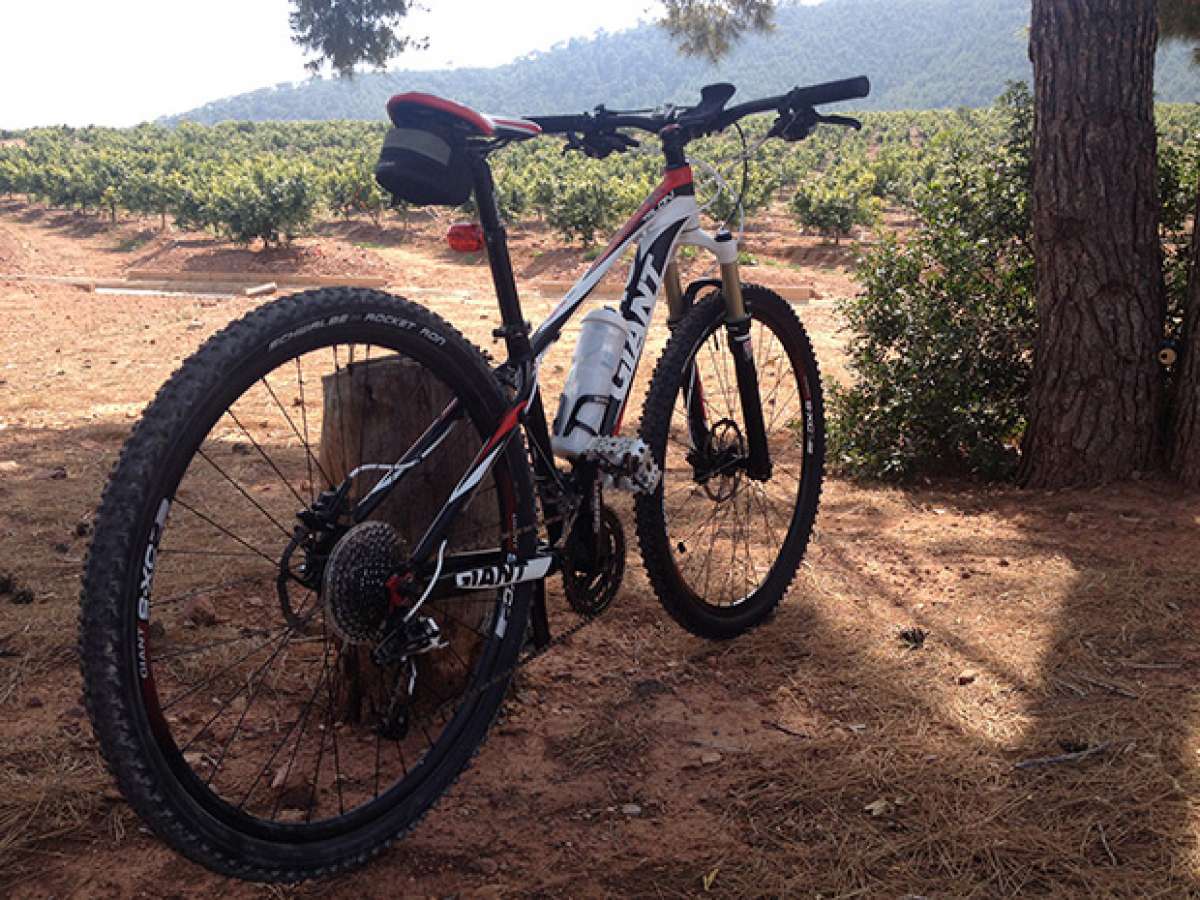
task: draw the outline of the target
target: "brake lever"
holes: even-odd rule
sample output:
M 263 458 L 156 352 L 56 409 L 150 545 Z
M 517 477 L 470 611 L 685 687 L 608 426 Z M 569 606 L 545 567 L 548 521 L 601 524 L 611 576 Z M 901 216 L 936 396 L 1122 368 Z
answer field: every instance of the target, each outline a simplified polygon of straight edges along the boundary
M 851 117 L 836 115 L 822 115 L 818 114 L 817 119 L 818 123 L 828 124 L 851 128 L 855 130 L 861 130 L 862 124 L 860 120 Z
M 563 149 L 563 155 L 572 150 L 578 150 L 590 158 L 603 159 L 615 152 L 622 152 L 631 148 L 641 146 L 638 141 L 620 132 L 595 132 L 573 133 L 568 134 L 566 143 Z

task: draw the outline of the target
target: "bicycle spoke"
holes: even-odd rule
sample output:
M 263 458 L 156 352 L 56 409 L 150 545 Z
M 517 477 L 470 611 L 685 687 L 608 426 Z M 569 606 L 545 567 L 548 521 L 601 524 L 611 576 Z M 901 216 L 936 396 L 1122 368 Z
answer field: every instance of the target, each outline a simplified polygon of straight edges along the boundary
M 275 463 L 265 452 L 260 445 L 243 425 L 231 408 L 225 411 L 230 416 L 267 464 L 272 469 L 279 479 L 301 506 L 305 506 L 305 501 L 296 491 L 289 480 L 284 476 Z
M 273 569 L 277 567 L 278 563 L 258 548 L 252 545 L 210 518 L 197 510 L 176 496 L 173 502 L 196 516 L 257 555 L 267 562 Z
M 276 635 L 253 648 L 235 661 L 198 684 L 191 686 L 183 693 L 173 698 L 168 702 L 161 705 L 161 709 L 164 713 L 188 697 L 193 695 L 198 691 L 206 687 L 260 650 L 265 648 L 281 636 L 286 644 L 291 634 L 291 629 L 287 629 L 280 635 Z
M 271 522 L 289 541 L 292 535 L 257 501 L 200 448 L 196 454 L 207 462 L 231 485 L 249 502 Z
M 315 500 L 316 488 L 313 477 L 313 463 L 316 461 L 311 451 L 307 418 L 307 409 L 305 400 L 303 374 L 299 355 L 295 359 L 303 433 L 301 440 L 305 449 L 306 463 L 310 497 L 310 502 Z M 276 398 L 276 402 L 292 430 L 296 431 L 295 426 L 290 417 Z M 265 376 L 264 377 L 264 385 L 266 385 Z M 327 478 L 325 483 L 329 483 Z

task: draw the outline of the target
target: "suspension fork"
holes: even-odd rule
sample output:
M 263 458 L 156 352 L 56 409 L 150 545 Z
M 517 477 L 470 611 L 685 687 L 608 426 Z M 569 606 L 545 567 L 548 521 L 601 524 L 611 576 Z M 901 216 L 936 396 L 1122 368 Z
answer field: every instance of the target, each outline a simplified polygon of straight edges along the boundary
M 687 416 L 690 444 L 694 450 L 704 452 L 707 443 L 708 429 L 702 384 L 690 359 L 682 376 L 685 389 L 684 403 Z M 678 265 L 673 259 L 665 270 L 663 284 L 668 303 L 668 329 L 673 332 L 691 310 L 696 293 L 705 285 L 719 286 L 719 282 L 708 279 L 690 284 L 686 292 L 682 290 Z
M 772 471 L 750 331 L 751 319 L 744 300 L 736 252 L 720 254 L 730 261 L 720 263 L 722 294 L 725 300 L 725 326 L 730 353 L 733 359 L 740 401 L 742 406 L 748 449 L 747 474 L 758 481 L 770 479 Z M 714 238 L 719 244 L 734 240 L 731 233 L 723 231 Z

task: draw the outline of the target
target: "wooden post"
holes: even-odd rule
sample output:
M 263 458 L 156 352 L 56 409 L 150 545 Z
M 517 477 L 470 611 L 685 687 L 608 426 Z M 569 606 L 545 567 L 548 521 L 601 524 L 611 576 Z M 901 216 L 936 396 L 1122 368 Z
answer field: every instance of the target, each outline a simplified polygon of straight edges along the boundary
M 355 362 L 322 379 L 323 411 L 319 457 L 321 471 L 336 483 L 361 464 L 393 464 L 447 405 L 452 393 L 416 362 L 395 355 Z M 415 545 L 471 462 L 480 444 L 477 432 L 464 420 L 439 447 L 435 456 L 407 474 L 399 486 L 371 515 L 372 520 L 385 521 L 396 529 L 405 552 Z M 371 644 L 340 644 L 339 718 L 349 723 L 371 723 L 391 695 L 399 673 L 382 670 L 370 660 Z M 469 618 L 451 618 L 428 604 L 421 613 L 434 616 L 451 648 L 417 656 L 418 696 L 449 698 L 457 695 L 467 675 L 460 660 L 468 660 L 477 635 L 467 624 Z M 498 543 L 498 512 L 494 493 L 469 506 L 456 523 L 447 552 L 478 545 L 465 537 L 476 532 Z M 357 476 L 350 498 L 360 498 L 381 477 L 378 471 Z M 479 608 L 466 603 L 462 614 Z

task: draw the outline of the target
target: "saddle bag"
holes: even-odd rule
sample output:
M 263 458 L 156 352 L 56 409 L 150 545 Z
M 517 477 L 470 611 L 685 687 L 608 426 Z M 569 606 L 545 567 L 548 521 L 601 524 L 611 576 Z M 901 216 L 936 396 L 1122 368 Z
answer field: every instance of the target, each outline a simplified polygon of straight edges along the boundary
M 425 127 L 393 127 L 387 133 L 375 170 L 376 182 L 397 201 L 415 205 L 459 206 L 467 201 L 472 189 L 472 179 L 464 136 L 455 130 Z

